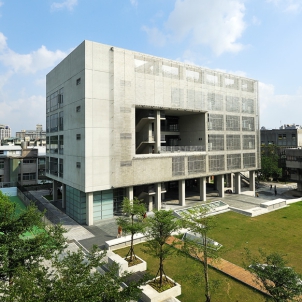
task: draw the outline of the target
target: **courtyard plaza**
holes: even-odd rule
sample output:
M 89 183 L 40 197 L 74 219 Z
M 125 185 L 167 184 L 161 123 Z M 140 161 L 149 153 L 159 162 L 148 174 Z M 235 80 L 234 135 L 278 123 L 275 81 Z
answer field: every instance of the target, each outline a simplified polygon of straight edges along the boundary
M 52 213 L 52 223 L 61 223 L 67 231 L 65 235 L 70 242 L 74 241 L 88 250 L 90 250 L 93 245 L 96 245 L 101 248 L 104 248 L 106 241 L 116 238 L 117 234 L 117 226 L 115 217 L 97 222 L 96 224 L 92 226 L 80 225 L 67 215 L 63 211 L 60 200 L 49 202 L 43 196 L 49 194 L 48 190 L 42 190 L 40 191 L 31 191 L 30 193 L 40 200 L 44 204 L 47 209 L 47 211 Z M 224 197 L 218 197 L 215 191 L 208 190 L 207 195 L 207 202 L 210 202 L 220 200 L 227 204 L 231 207 L 243 210 L 247 210 L 259 207 L 261 203 L 281 198 L 290 202 L 290 200 L 298 197 L 295 193 L 296 184 L 292 183 L 285 184 L 269 182 L 271 183 L 260 183 L 255 193 L 246 188 L 242 188 L 241 194 L 227 194 L 226 192 Z M 165 200 L 162 204 L 162 208 L 168 210 L 177 210 L 203 204 L 199 199 L 197 192 L 189 191 L 187 193 L 185 206 L 180 206 L 178 200 L 174 199 Z M 274 189 L 275 184 L 277 191 L 277 196 L 275 196 Z M 270 187 L 272 184 L 272 190 Z M 256 195 L 258 192 L 258 198 Z

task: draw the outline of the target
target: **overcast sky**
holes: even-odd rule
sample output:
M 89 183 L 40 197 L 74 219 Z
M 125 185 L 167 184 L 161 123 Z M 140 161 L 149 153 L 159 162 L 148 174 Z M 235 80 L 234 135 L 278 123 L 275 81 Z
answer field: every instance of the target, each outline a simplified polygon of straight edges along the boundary
M 45 78 L 47 73 L 84 40 L 90 40 L 153 55 L 194 64 L 200 66 L 245 76 L 259 81 L 260 117 L 260 125 L 269 128 L 277 128 L 282 124 L 302 124 L 302 0 L 65 0 L 0 0 L 0 124 L 10 125 L 13 135 L 22 129 L 35 129 L 35 124 L 42 123 L 45 130 Z

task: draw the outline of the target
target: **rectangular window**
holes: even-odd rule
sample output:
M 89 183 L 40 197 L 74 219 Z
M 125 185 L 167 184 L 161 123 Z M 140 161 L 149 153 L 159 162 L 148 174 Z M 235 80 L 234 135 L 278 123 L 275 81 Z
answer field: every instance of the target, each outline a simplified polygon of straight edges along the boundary
M 36 163 L 36 160 L 34 159 L 23 159 L 23 164 L 29 164 Z
M 64 137 L 65 136 L 61 135 L 59 137 L 59 154 L 64 154 Z
M 59 177 L 63 178 L 63 159 L 59 159 Z
M 58 136 L 51 136 L 50 139 L 50 153 L 55 154 L 59 153 L 58 152 Z
M 81 78 L 78 78 L 76 81 L 76 85 L 80 85 L 81 83 Z
M 77 134 L 76 137 L 77 140 L 80 140 L 81 138 L 81 134 Z
M 63 131 L 64 130 L 63 123 L 64 119 L 63 118 L 63 111 L 62 111 L 60 112 L 59 113 L 59 131 Z
M 50 157 L 49 168 L 50 172 L 49 170 L 49 173 L 56 176 L 58 175 L 58 159 L 56 158 Z
M 54 114 L 50 116 L 50 132 L 54 132 L 58 131 L 58 114 Z
M 77 168 L 81 168 L 81 163 L 79 162 L 77 162 L 76 165 Z
M 81 106 L 77 106 L 76 108 L 76 112 L 80 112 L 81 110 Z
M 0 169 L 4 169 L 4 162 L 0 162 Z
M 36 173 L 24 173 L 23 176 L 23 180 L 35 180 L 36 178 Z

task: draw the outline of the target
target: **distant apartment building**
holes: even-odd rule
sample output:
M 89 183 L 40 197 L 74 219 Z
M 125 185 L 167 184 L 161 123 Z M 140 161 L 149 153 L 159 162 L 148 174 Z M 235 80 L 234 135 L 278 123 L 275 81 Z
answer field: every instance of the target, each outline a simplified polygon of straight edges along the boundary
M 0 124 L 0 142 L 3 139 L 11 137 L 11 130 L 9 126 Z
M 250 189 L 255 190 L 255 171 L 260 168 L 260 143 L 258 97 L 258 81 L 221 72 L 89 41 L 84 41 L 47 75 L 46 118 L 47 145 L 46 150 L 46 175 L 54 181 L 54 199 L 57 187 L 62 185 L 62 202 L 67 214 L 80 223 L 90 225 L 100 220 L 113 217 L 115 211 L 120 205 L 125 196 L 131 199 L 135 196 L 144 200 L 149 210 L 161 208 L 161 203 L 170 190 L 176 190 L 180 206 L 185 204 L 187 183 L 197 184 L 201 201 L 206 200 L 206 178 L 215 175 L 219 196 L 224 196 L 224 175 L 234 173 L 235 177 L 235 192 L 240 193 L 240 171 L 250 172 Z
M 24 143 L 23 148 L 20 146 L 0 146 L 0 183 L 18 183 L 22 185 L 29 185 L 38 184 L 40 180 L 46 179 L 45 174 L 45 147 L 38 147 L 32 148 L 28 147 Z
M 16 138 L 22 140 L 20 141 L 25 141 L 29 143 L 29 145 L 36 145 L 45 146 L 46 144 L 46 131 L 42 129 L 42 125 L 41 124 L 37 124 L 35 130 L 22 130 L 18 132 L 16 132 Z

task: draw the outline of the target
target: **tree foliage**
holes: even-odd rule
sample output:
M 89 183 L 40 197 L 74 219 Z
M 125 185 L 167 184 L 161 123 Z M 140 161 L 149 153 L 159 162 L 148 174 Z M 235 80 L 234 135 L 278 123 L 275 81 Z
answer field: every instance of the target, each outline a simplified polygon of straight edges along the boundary
M 278 302 L 293 301 L 298 301 L 297 298 L 302 295 L 302 276 L 296 272 L 293 268 L 287 266 L 287 262 L 282 255 L 276 252 L 271 253 L 267 254 L 261 250 L 259 251 L 259 255 L 253 257 L 247 249 L 247 258 L 249 265 L 246 266 L 248 270 L 255 274 L 256 280 L 260 286 L 270 294 L 267 300 L 270 300 Z
M 131 262 L 135 259 L 134 246 L 133 242 L 134 238 L 134 235 L 138 233 L 142 233 L 146 225 L 144 222 L 144 216 L 146 212 L 146 208 L 144 203 L 136 197 L 132 200 L 125 197 L 122 204 L 123 213 L 127 215 L 117 218 L 117 224 L 122 227 L 124 233 L 131 233 L 131 240 L 130 249 L 125 258 L 129 257 L 129 262 Z
M 16 211 L 16 204 L 11 202 L 7 196 L 0 191 L 0 279 L 7 281 L 11 284 L 14 282 L 14 276 L 16 271 L 20 268 L 24 268 L 30 270 L 38 266 L 43 259 L 49 259 L 52 255 L 54 251 L 61 251 L 65 246 L 64 229 L 59 225 L 51 227 L 44 224 L 42 220 L 43 214 L 33 205 L 28 206 L 25 211 L 18 214 Z
M 171 255 L 176 251 L 166 244 L 167 239 L 172 235 L 172 233 L 178 230 L 180 226 L 178 222 L 175 218 L 172 211 L 159 210 L 154 212 L 154 216 L 148 218 L 148 225 L 146 231 L 146 235 L 150 240 L 145 243 L 144 246 L 145 247 L 144 252 L 154 257 L 159 259 L 159 268 L 155 278 L 159 275 L 159 284 L 161 288 L 163 285 L 163 276 L 165 275 L 164 268 L 164 261 Z
M 218 258 L 218 251 L 209 247 L 208 240 L 208 234 L 211 229 L 215 227 L 215 216 L 207 216 L 207 208 L 200 206 L 196 206 L 198 207 L 191 208 L 182 213 L 182 221 L 183 227 L 187 229 L 198 236 L 200 237 L 196 240 L 190 239 L 184 241 L 183 249 L 187 254 L 192 256 L 200 260 L 203 265 L 203 271 L 205 282 L 205 291 L 206 301 L 209 302 L 211 301 L 210 287 L 210 282 L 208 272 L 208 261 L 209 257 L 213 259 Z
M 279 148 L 274 145 L 269 145 L 265 146 L 262 146 L 261 151 L 261 177 L 265 180 L 266 180 L 271 177 L 274 178 L 278 178 L 282 176 L 282 169 L 278 166 L 280 156 L 279 155 Z
M 85 254 L 80 250 L 76 252 L 67 251 L 62 254 L 55 254 L 51 261 L 41 264 L 29 272 L 23 267 L 18 268 L 18 273 L 14 283 L 10 286 L 7 284 L 1 301 L 6 302 L 24 301 L 47 302 L 57 301 L 64 302 L 84 302 L 88 301 L 101 302 L 112 302 L 119 301 L 124 302 L 134 300 L 138 301 L 141 291 L 138 283 L 126 281 L 127 276 L 117 277 L 118 266 L 114 265 L 104 272 L 100 267 L 105 264 L 104 259 L 105 254 L 94 248 L 89 254 Z M 122 283 L 127 282 L 127 287 L 121 287 Z

